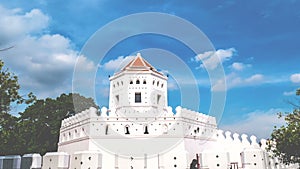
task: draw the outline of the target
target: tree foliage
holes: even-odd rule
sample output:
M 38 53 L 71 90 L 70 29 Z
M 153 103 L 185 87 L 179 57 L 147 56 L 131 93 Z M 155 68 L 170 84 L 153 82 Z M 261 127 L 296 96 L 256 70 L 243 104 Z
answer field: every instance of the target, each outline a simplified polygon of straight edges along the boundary
M 20 85 L 18 83 L 18 77 L 12 73 L 8 69 L 4 69 L 4 62 L 0 60 L 0 141 L 0 155 L 24 154 L 27 153 L 38 153 L 43 154 L 50 151 L 56 151 L 59 137 L 59 131 L 62 119 L 66 117 L 82 111 L 88 108 L 93 107 L 98 108 L 93 99 L 84 97 L 78 94 L 62 94 L 55 99 L 49 98 L 37 100 L 35 96 L 31 93 L 28 94 L 26 98 L 19 94 Z M 12 104 L 27 104 L 28 107 L 16 117 L 10 114 Z M 74 107 L 74 102 L 76 102 L 76 111 Z
M 7 113 L 10 111 L 10 107 L 13 102 L 17 102 L 20 103 L 22 99 L 22 98 L 19 94 L 18 89 L 19 91 L 20 87 L 18 83 L 18 77 L 8 71 L 8 69 L 5 69 L 4 66 L 4 62 L 0 60 L 0 113 Z
M 278 128 L 277 129 L 276 126 L 271 135 L 269 150 L 273 152 L 274 156 L 278 157 L 283 163 L 287 164 L 296 163 L 300 164 L 300 111 L 299 106 L 296 106 L 296 107 L 293 112 L 282 114 L 284 113 L 279 113 L 279 118 L 284 118 L 286 122 L 286 125 L 284 125 Z M 300 95 L 300 90 L 298 89 L 296 93 L 298 95 Z
M 7 133 L 6 135 L 11 142 L 7 142 L 4 144 L 0 145 L 0 149 L 6 150 L 0 153 L 7 154 L 21 154 L 30 153 L 37 152 L 35 153 L 45 154 L 46 152 L 57 151 L 57 145 L 59 138 L 59 132 L 62 120 L 68 116 L 82 111 L 90 107 L 94 107 L 98 108 L 97 106 L 91 98 L 86 98 L 77 94 L 62 94 L 55 99 L 49 98 L 42 100 L 36 100 L 31 106 L 27 107 L 23 113 L 20 113 L 20 117 L 13 120 L 12 121 L 14 128 Z M 77 112 L 75 112 L 73 100 L 80 101 L 80 107 Z M 13 149 L 9 149 L 9 147 L 16 147 Z
M 28 98 L 25 98 L 19 94 L 20 85 L 18 83 L 18 77 L 12 73 L 6 68 L 4 68 L 4 63 L 1 59 L 0 62 L 0 141 L 1 139 L 0 146 L 1 152 L 6 152 L 10 154 L 16 150 L 17 148 L 18 150 L 18 145 L 14 145 L 14 144 L 13 140 L 18 136 L 17 132 L 15 132 L 17 129 L 17 122 L 18 118 L 10 114 L 12 104 L 23 104 L 21 103 L 30 104 L 37 98 L 31 93 L 28 94 Z M 1 145 L 3 145 L 8 145 L 5 147 Z
M 19 94 L 20 85 L 18 83 L 18 77 L 12 73 L 6 68 L 5 70 L 4 66 L 4 62 L 0 60 L 0 113 L 9 113 L 9 112 L 11 109 L 11 105 L 15 103 L 16 104 L 23 104 L 21 103 L 29 104 L 33 102 L 36 98 L 31 91 L 27 96 L 27 98 L 24 97 Z

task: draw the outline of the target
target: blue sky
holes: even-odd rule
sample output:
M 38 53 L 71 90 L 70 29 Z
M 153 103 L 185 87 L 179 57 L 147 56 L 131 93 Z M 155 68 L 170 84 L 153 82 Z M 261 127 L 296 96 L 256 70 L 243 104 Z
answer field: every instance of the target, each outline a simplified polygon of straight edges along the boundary
M 54 97 L 72 90 L 73 69 L 81 50 L 86 42 L 99 28 L 120 17 L 141 12 L 161 12 L 181 17 L 198 27 L 210 40 L 219 54 L 226 74 L 227 94 L 225 108 L 219 124 L 220 128 L 242 133 L 255 134 L 261 137 L 267 137 L 274 126 L 283 123 L 275 117 L 278 111 L 289 111 L 293 108 L 287 101 L 295 101 L 295 91 L 300 85 L 299 51 L 300 37 L 300 2 L 295 0 L 253 1 L 180 1 L 176 0 L 168 1 L 137 0 L 117 1 L 105 0 L 75 1 L 37 0 L 33 1 L 3 0 L 0 4 L 0 48 L 4 48 L 14 45 L 13 49 L 0 53 L 0 59 L 4 60 L 7 67 L 18 75 L 23 93 L 33 91 L 39 98 Z M 148 48 L 159 48 L 176 54 L 190 69 L 195 76 L 200 94 L 200 106 L 198 110 L 208 114 L 211 100 L 211 88 L 206 70 L 197 59 L 203 57 L 203 53 L 194 53 L 186 46 L 171 38 L 149 34 L 131 37 L 115 45 L 107 54 L 100 63 L 93 63 L 84 57 L 78 59 L 84 72 L 88 72 L 97 68 L 96 87 L 97 102 L 102 106 L 107 104 L 108 81 L 107 76 L 112 74 L 122 61 L 138 51 Z M 173 109 L 180 104 L 180 90 L 170 75 L 169 102 Z M 19 111 L 23 108 L 14 108 L 12 114 Z M 185 87 L 190 87 L 188 82 Z M 165 70 L 153 64 L 159 69 Z

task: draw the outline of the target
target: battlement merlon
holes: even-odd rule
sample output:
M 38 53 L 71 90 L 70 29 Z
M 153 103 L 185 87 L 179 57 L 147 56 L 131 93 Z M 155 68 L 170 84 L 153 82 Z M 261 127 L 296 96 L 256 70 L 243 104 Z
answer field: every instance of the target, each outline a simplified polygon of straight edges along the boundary
M 215 117 L 211 116 L 198 112 L 178 106 L 175 110 L 176 110 L 176 114 L 175 115 L 176 117 L 180 117 L 197 121 L 211 125 L 217 126 L 216 119 Z

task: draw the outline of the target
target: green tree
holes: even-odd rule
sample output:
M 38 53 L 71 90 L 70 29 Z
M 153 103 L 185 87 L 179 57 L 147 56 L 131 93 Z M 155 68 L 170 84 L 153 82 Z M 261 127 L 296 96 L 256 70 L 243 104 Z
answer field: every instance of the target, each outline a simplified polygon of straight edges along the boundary
M 50 98 L 37 100 L 35 96 L 30 92 L 27 97 L 19 95 L 20 86 L 18 83 L 18 77 L 11 73 L 8 69 L 4 69 L 4 62 L 0 60 L 0 141 L 0 155 L 20 154 L 37 152 L 36 153 L 44 154 L 49 151 L 56 151 L 59 137 L 59 131 L 62 119 L 75 114 L 93 106 L 93 107 L 98 108 L 98 107 L 91 98 L 86 98 L 78 94 L 62 94 L 55 99 Z M 28 105 L 24 112 L 20 113 L 20 117 L 16 117 L 10 114 L 11 106 L 14 104 L 24 104 L 24 103 Z M 76 111 L 73 102 L 74 104 L 76 101 Z
M 1 124 L 0 133 L 0 139 L 1 141 L 0 146 L 0 150 L 1 150 L 0 154 L 3 155 L 4 152 L 9 155 L 14 153 L 16 149 L 15 142 L 16 136 L 17 136 L 15 132 L 17 125 L 17 117 L 13 116 L 8 113 L 0 113 L 0 126 Z
M 286 125 L 284 125 L 278 128 L 276 128 L 276 126 L 271 135 L 270 143 L 269 145 L 269 149 L 273 154 L 275 156 L 279 158 L 283 163 L 287 164 L 296 163 L 300 164 L 300 111 L 300 107 L 295 105 L 295 109 L 290 113 L 279 113 L 279 118 L 284 118 L 286 122 Z M 298 89 L 296 93 L 296 95 L 300 96 L 300 89 Z
M 7 113 L 10 111 L 11 105 L 11 104 L 15 102 L 20 103 L 22 102 L 22 98 L 19 94 L 18 90 L 20 89 L 20 85 L 18 83 L 18 77 L 8 71 L 8 69 L 5 69 L 4 66 L 4 62 L 0 60 L 0 113 Z
M 18 136 L 15 131 L 17 129 L 18 119 L 17 117 L 13 116 L 10 114 L 11 108 L 13 104 L 20 104 L 24 103 L 28 104 L 32 103 L 35 99 L 35 96 L 31 93 L 28 94 L 28 98 L 25 99 L 24 97 L 19 94 L 20 85 L 18 83 L 18 77 L 9 71 L 8 68 L 4 68 L 4 63 L 1 59 L 0 62 L 0 140 L 1 140 L 0 144 L 0 148 L 1 152 L 5 152 L 8 154 L 12 154 L 18 149 L 16 145 L 14 145 L 16 139 L 17 140 Z
M 50 151 L 57 151 L 57 145 L 59 137 L 59 132 L 62 120 L 68 116 L 82 111 L 88 108 L 93 107 L 98 108 L 98 107 L 91 98 L 86 98 L 78 94 L 62 94 L 55 99 L 48 98 L 44 100 L 38 100 L 30 106 L 22 113 L 20 115 L 18 126 L 18 131 L 21 136 L 19 141 L 23 148 L 18 152 L 27 153 L 37 152 L 43 154 Z M 75 113 L 74 100 L 80 103 L 80 107 L 75 107 L 78 109 Z

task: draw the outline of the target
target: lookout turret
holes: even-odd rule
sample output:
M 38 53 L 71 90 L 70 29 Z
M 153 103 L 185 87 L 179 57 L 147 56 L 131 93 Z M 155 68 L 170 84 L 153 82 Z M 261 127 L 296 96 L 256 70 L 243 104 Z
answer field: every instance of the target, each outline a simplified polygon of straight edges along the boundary
M 160 108 L 167 108 L 167 77 L 158 71 L 142 57 L 140 53 L 138 53 L 137 56 L 118 72 L 113 75 L 110 79 L 110 88 L 109 109 L 114 110 L 119 110 L 123 109 L 132 108 L 138 111 L 142 112 Z

